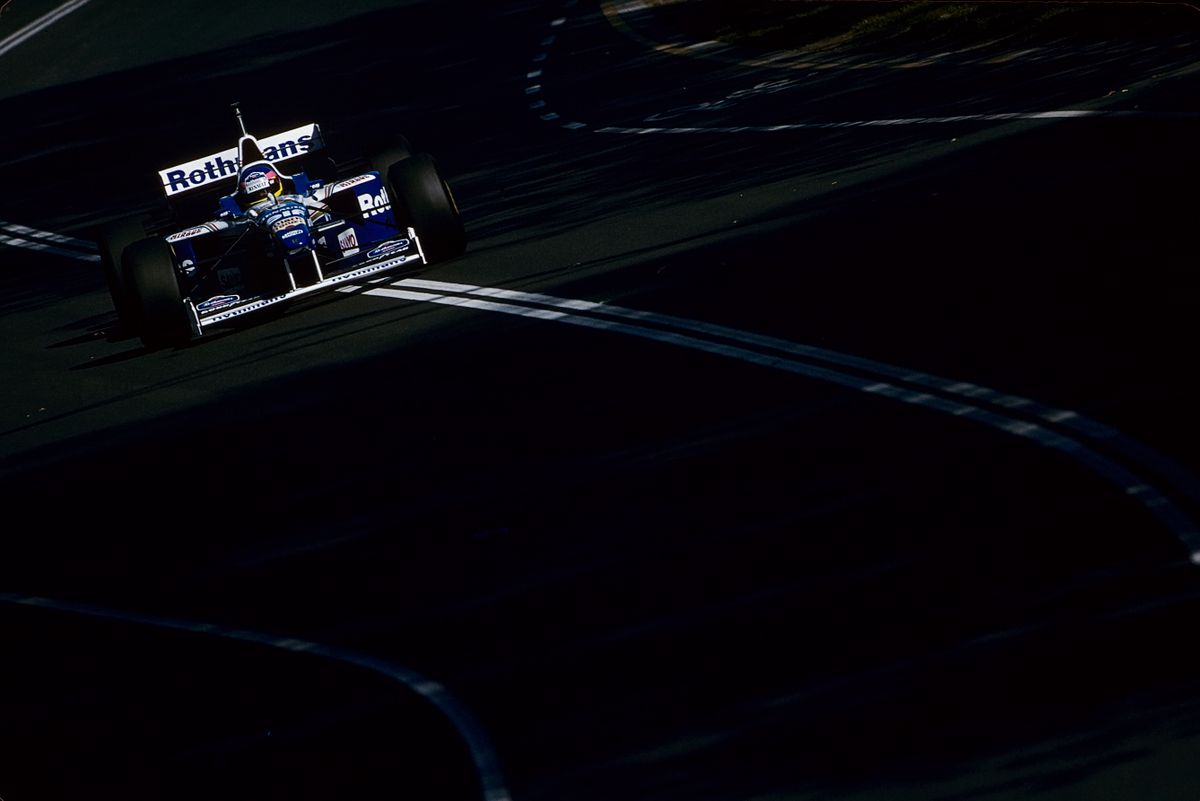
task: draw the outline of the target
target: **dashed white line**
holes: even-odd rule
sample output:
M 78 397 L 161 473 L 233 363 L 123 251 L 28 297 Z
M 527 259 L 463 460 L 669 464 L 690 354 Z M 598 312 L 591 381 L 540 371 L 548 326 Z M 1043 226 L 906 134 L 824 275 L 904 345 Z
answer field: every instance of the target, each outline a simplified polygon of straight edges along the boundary
M 540 45 L 542 49 L 533 56 L 532 61 L 536 67 L 527 72 L 526 77 L 529 81 L 543 76 L 542 65 L 548 60 L 551 47 L 558 41 L 558 34 L 553 32 L 541 39 Z M 586 123 L 575 121 L 559 122 L 562 118 L 556 111 L 549 111 L 539 114 L 539 118 L 545 122 L 557 122 L 561 127 L 571 130 L 580 130 L 587 127 Z M 561 27 L 567 23 L 568 17 L 560 16 L 551 20 L 549 25 L 552 31 Z M 541 111 L 547 107 L 547 101 L 539 100 L 528 105 L 531 111 Z M 525 94 L 529 95 L 542 92 L 542 85 L 534 84 L 526 87 Z M 568 0 L 564 4 L 564 9 L 570 9 L 576 5 L 576 0 Z
M 89 262 L 99 262 L 94 243 L 51 232 L 36 229 L 23 225 L 0 220 L 0 230 L 7 233 L 0 233 L 0 244 L 58 255 Z
M 100 262 L 100 257 L 93 253 L 89 254 L 58 247 L 47 242 L 8 236 L 0 233 L 0 244 L 32 250 L 44 252 L 88 262 Z
M 96 250 L 93 242 L 77 239 L 64 235 L 32 228 L 19 224 L 0 221 L 0 229 L 19 235 L 32 237 L 92 250 Z

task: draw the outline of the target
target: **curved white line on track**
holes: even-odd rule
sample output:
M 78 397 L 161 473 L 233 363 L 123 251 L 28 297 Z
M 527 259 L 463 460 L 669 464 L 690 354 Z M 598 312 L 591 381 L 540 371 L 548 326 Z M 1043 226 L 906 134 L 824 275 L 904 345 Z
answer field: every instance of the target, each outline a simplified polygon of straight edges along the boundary
M 960 417 L 966 417 L 1064 453 L 1116 485 L 1159 519 L 1187 549 L 1192 562 L 1200 567 L 1200 531 L 1187 515 L 1159 490 L 1117 462 L 1045 426 L 1050 425 L 1084 437 L 1171 481 L 1175 489 L 1200 504 L 1200 480 L 1188 469 L 1116 429 L 1068 410 L 1058 409 L 1019 396 L 857 356 L 705 322 L 600 303 L 492 287 L 409 278 L 394 282 L 394 286 L 495 298 L 630 321 L 622 323 L 542 309 L 420 292 L 380 288 L 365 290 L 363 294 L 485 310 L 604 329 L 714 353 L 811 377 Z M 704 335 L 856 370 L 870 379 L 854 375 L 668 331 L 641 327 L 642 322 Z M 0 229 L 17 230 L 57 241 L 75 243 L 95 250 L 92 243 L 0 221 Z M 98 256 L 74 253 L 39 243 L 24 243 L 37 249 L 98 262 Z M 894 385 L 889 381 L 944 393 L 952 398 L 940 397 Z M 359 294 L 362 286 L 348 285 L 335 291 Z M 1029 418 L 1023 421 L 1010 415 L 1018 410 Z M 0 244 L 13 239 L 0 235 Z M 959 401 L 960 396 L 976 403 Z
M 440 684 L 411 670 L 369 655 L 333 646 L 212 624 L 192 622 L 140 613 L 113 610 L 89 605 L 29 595 L 0 592 L 0 603 L 39 608 L 163 629 L 210 635 L 224 639 L 252 643 L 290 652 L 310 655 L 366 669 L 397 681 L 428 701 L 448 719 L 463 739 L 475 764 L 485 801 L 511 801 L 511 796 L 504 782 L 495 751 L 483 729 L 466 708 Z
M 70 0 L 22 28 L 0 41 L 0 56 L 2 56 L 25 41 L 61 19 L 86 5 L 91 0 Z
M 854 370 L 873 377 L 919 387 L 989 405 L 1006 414 L 1019 413 L 1032 420 L 1069 430 L 1099 443 L 1141 467 L 1147 468 L 1172 482 L 1176 489 L 1200 505 L 1200 479 L 1188 469 L 1112 427 L 1069 410 L 1054 408 L 1030 399 L 981 386 L 849 354 L 711 323 L 648 311 L 628 309 L 598 302 L 567 299 L 536 293 L 410 278 L 396 284 L 417 289 L 472 295 L 586 312 L 697 333 Z
M 1171 477 L 1189 494 L 1196 492 L 1198 482 L 1188 471 L 1110 428 L 1069 411 L 1053 409 L 1024 398 L 883 363 L 707 323 L 593 302 L 503 289 L 417 279 L 402 279 L 387 287 L 368 288 L 360 294 L 507 314 L 614 332 L 736 359 L 750 364 L 780 370 L 957 417 L 969 419 L 1061 453 L 1112 484 L 1141 505 L 1182 543 L 1194 564 L 1200 565 L 1200 531 L 1187 514 L 1150 482 L 1121 463 L 1076 439 L 1075 435 L 1087 437 L 1144 465 L 1143 457 L 1160 458 L 1151 468 L 1175 470 Z M 792 358 L 801 357 L 856 370 L 855 374 Z M 740 344 L 705 339 L 693 334 L 713 336 Z M 785 355 L 752 350 L 745 345 L 766 348 Z M 1020 409 L 1028 416 L 1023 419 L 1014 415 Z

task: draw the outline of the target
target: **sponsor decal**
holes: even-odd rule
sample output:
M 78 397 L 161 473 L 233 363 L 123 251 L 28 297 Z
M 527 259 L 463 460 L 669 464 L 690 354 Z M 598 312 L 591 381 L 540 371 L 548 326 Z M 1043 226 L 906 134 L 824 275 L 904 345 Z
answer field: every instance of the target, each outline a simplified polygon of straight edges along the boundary
M 279 232 L 291 228 L 295 228 L 303 225 L 305 219 L 303 215 L 290 216 L 274 221 L 271 225 L 272 231 Z
M 362 175 L 357 177 L 336 183 L 327 190 L 327 195 L 333 193 L 369 182 L 375 179 L 373 175 Z
M 224 177 L 235 175 L 237 170 L 235 160 L 237 150 L 232 150 L 233 158 L 215 156 L 198 164 L 194 162 L 169 171 L 160 172 L 166 193 L 169 195 L 209 183 Z
M 309 147 L 308 141 L 311 137 L 302 137 L 297 140 L 287 140 L 282 142 L 277 145 L 270 145 L 263 147 L 262 151 L 267 160 L 272 161 L 279 161 L 294 157 L 308 151 Z
M 386 188 L 381 187 L 380 193 L 376 195 L 369 194 L 361 194 L 357 196 L 361 211 L 364 213 L 364 217 L 371 217 L 386 212 L 390 204 L 390 202 Z
M 402 250 L 406 250 L 410 244 L 410 240 L 406 239 L 401 239 L 385 243 L 369 251 L 367 255 L 367 259 L 374 259 L 386 257 Z
M 294 202 L 289 202 L 288 204 L 274 209 L 264 214 L 263 219 L 264 224 L 270 225 L 273 231 L 279 231 L 302 224 L 307 218 L 306 208 Z
M 187 229 L 168 236 L 166 239 L 167 242 L 172 243 L 195 237 L 212 231 L 213 229 L 207 225 L 203 225 Z
M 273 170 L 267 170 L 265 171 L 256 171 L 245 174 L 242 178 L 242 191 L 246 193 L 252 193 L 264 190 L 269 189 L 278 176 Z
M 280 235 L 280 238 L 283 239 L 292 238 L 303 234 L 305 232 L 300 227 L 295 229 L 287 232 Z
M 159 171 L 164 193 L 168 196 L 202 187 L 216 182 L 224 178 L 236 176 L 238 169 L 238 150 L 235 146 L 218 153 Z M 260 147 L 267 161 L 281 161 L 321 149 L 322 143 L 319 129 L 316 124 L 310 124 L 258 140 Z
M 338 246 L 341 251 L 345 251 L 358 248 L 359 244 L 355 230 L 353 228 L 349 228 L 338 235 Z
M 240 300 L 241 296 L 230 294 L 228 295 L 217 295 L 197 305 L 197 312 L 206 312 L 221 308 L 232 304 Z

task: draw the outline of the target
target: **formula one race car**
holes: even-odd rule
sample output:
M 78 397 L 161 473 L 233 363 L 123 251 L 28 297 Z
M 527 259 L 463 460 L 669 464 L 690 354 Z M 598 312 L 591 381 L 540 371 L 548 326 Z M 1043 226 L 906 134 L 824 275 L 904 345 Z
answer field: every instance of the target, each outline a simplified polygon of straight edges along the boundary
M 236 115 L 242 133 L 237 147 L 158 172 L 170 213 L 168 227 L 149 225 L 140 217 L 116 221 L 103 228 L 98 241 L 101 259 L 121 326 L 140 335 L 148 349 L 180 344 L 217 326 L 305 295 L 401 267 L 435 263 L 463 254 L 466 236 L 451 191 L 428 154 L 412 154 L 402 139 L 362 171 L 333 180 L 312 179 L 305 171 L 284 172 L 289 163 L 301 167 L 325 146 L 319 126 L 313 123 L 259 140 L 247 133 L 239 110 Z M 216 202 L 197 217 L 196 197 Z

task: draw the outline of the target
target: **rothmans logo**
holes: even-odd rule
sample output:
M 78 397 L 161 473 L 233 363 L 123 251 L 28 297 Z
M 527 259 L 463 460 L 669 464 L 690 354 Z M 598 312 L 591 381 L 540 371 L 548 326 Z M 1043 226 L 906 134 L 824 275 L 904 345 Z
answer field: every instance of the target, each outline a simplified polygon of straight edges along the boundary
M 224 178 L 236 175 L 238 170 L 237 158 L 239 153 L 236 147 L 159 171 L 164 193 L 169 196 L 203 187 Z M 285 160 L 321 149 L 323 145 L 319 128 L 315 123 L 264 138 L 258 142 L 265 158 L 272 162 Z

